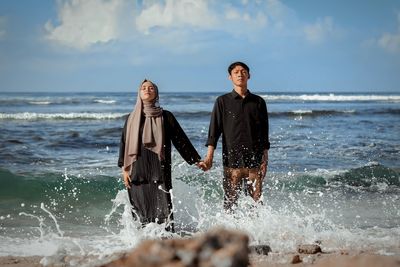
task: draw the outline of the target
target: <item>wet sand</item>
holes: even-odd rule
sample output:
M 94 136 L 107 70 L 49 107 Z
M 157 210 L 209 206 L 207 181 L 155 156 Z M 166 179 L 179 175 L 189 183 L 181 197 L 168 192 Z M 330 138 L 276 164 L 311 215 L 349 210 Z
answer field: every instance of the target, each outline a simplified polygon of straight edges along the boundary
M 256 256 L 254 255 L 250 256 L 251 262 L 251 267 L 286 267 L 292 266 L 332 267 L 400 267 L 400 255 L 378 255 L 371 252 L 342 252 L 320 253 L 312 255 L 293 253 L 280 254 L 278 253 L 272 253 L 267 256 Z M 297 258 L 301 261 L 292 261 Z
M 31 266 L 34 267 L 38 267 L 42 266 L 39 261 L 43 258 L 40 256 L 31 256 L 27 257 L 15 256 L 3 256 L 1 257 L 0 258 L 0 266 L 4 266 L 23 267 Z
M 400 254 L 392 255 L 378 255 L 373 252 L 355 251 L 342 251 L 338 252 L 324 253 L 313 254 L 313 255 L 293 253 L 271 253 L 267 255 L 250 254 L 251 267 L 285 267 L 294 266 L 303 267 L 305 266 L 320 267 L 395 267 L 400 266 Z M 43 266 L 40 262 L 42 258 L 41 256 L 31 256 L 27 257 L 13 256 L 2 256 L 0 259 L 0 267 L 39 267 Z M 75 266 L 79 266 L 81 264 L 76 265 L 78 261 L 85 265 L 88 263 L 86 257 L 78 258 L 70 258 L 66 257 L 55 264 L 46 265 L 51 267 L 68 266 L 72 266 L 71 263 L 73 260 Z M 107 261 L 107 259 L 103 259 L 101 262 L 89 264 L 89 266 L 96 266 Z M 295 256 L 298 255 L 301 262 L 296 263 L 292 263 L 293 259 L 298 257 Z M 109 258 L 115 258 L 115 254 L 114 257 Z

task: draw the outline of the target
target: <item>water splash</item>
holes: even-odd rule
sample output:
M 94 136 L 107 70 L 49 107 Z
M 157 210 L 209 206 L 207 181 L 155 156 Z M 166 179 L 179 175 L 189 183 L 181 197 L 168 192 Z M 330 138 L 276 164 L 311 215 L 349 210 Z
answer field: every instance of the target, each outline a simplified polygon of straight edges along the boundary
M 114 195 L 108 195 L 104 205 L 100 205 L 86 200 L 103 196 L 95 193 L 93 186 L 110 186 L 114 183 L 83 182 L 65 171 L 58 183 L 46 187 L 48 199 L 37 205 L 30 204 L 28 199 L 24 200 L 25 205 L 19 204 L 21 219 L 10 216 L 2 216 L 0 231 L 12 231 L 7 225 L 17 225 L 16 219 L 25 226 L 20 228 L 21 232 L 7 233 L 0 243 L 1 255 L 40 255 L 45 256 L 43 263 L 50 264 L 63 262 L 68 255 L 81 259 L 86 257 L 88 265 L 116 254 L 130 250 L 146 239 L 159 239 L 192 235 L 198 232 L 204 232 L 215 226 L 222 226 L 245 231 L 249 235 L 251 244 L 268 244 L 273 251 L 284 252 L 294 251 L 298 244 L 321 242 L 324 251 L 330 251 L 344 249 L 383 249 L 390 254 L 392 248 L 397 246 L 400 227 L 393 224 L 400 215 L 400 210 L 394 194 L 386 191 L 363 190 L 359 191 L 347 191 L 341 187 L 347 184 L 332 185 L 330 181 L 337 173 L 328 177 L 322 172 L 323 180 L 317 179 L 304 181 L 295 172 L 282 178 L 271 173 L 264 187 L 263 205 L 255 203 L 249 196 L 241 195 L 234 213 L 226 213 L 223 209 L 223 197 L 221 175 L 221 167 L 217 164 L 211 172 L 201 173 L 184 164 L 175 164 L 173 168 L 174 190 L 169 192 L 174 204 L 173 209 L 177 233 L 172 233 L 165 230 L 166 224 L 151 223 L 143 227 L 138 221 L 133 220 L 132 210 L 127 191 L 114 188 Z M 379 210 L 385 213 L 374 222 L 373 214 L 360 213 L 368 202 L 382 204 L 385 209 L 373 206 L 373 210 Z M 98 216 L 103 220 L 76 220 L 70 218 L 86 216 L 95 209 L 102 209 Z M 52 202 L 67 202 L 76 199 L 86 202 L 77 202 L 68 209 L 69 216 L 62 216 L 65 207 Z M 299 185 L 294 189 L 292 185 L 293 181 Z M 20 177 L 13 177 L 17 182 Z M 54 189 L 57 194 L 49 192 Z M 389 224 L 383 223 L 384 218 Z

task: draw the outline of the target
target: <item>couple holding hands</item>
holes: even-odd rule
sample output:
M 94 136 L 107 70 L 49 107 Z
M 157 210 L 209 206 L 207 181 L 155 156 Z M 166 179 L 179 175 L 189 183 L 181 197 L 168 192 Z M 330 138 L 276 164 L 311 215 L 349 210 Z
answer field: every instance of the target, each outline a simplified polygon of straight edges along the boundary
M 196 165 L 205 172 L 212 167 L 214 152 L 219 138 L 222 134 L 224 206 L 226 211 L 231 211 L 238 198 L 243 182 L 248 192 L 256 202 L 260 201 L 262 190 L 262 183 L 267 171 L 268 161 L 269 140 L 267 107 L 264 99 L 250 92 L 247 87 L 247 83 L 250 78 L 250 69 L 244 62 L 234 62 L 228 68 L 229 78 L 234 86 L 232 91 L 217 98 L 212 112 L 206 145 L 208 148 L 206 157 L 203 161 L 172 113 L 159 107 L 159 93 L 156 84 L 148 80 L 144 80 L 139 87 L 135 108 L 126 119 L 121 138 L 118 166 L 122 168 L 124 183 L 127 189 L 133 210 L 133 216 L 144 225 L 151 222 L 166 223 L 167 229 L 173 231 L 173 220 L 171 196 L 169 192 L 172 188 L 171 169 L 171 142 L 187 163 Z

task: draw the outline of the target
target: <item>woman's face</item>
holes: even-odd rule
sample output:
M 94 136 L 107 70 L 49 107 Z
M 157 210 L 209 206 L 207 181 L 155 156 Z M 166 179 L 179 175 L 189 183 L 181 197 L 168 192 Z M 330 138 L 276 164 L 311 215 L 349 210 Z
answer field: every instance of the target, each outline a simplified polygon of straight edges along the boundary
M 143 83 L 140 90 L 140 96 L 143 102 L 149 102 L 155 99 L 156 95 L 156 90 L 154 86 L 151 82 L 147 81 Z

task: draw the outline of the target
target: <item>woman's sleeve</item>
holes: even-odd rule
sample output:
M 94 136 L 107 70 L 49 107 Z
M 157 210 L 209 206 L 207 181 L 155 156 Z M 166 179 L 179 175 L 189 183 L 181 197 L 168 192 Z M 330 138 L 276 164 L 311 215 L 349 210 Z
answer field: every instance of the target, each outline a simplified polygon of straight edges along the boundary
M 168 112 L 166 117 L 167 119 L 165 129 L 168 133 L 174 146 L 187 163 L 192 164 L 200 161 L 201 158 L 182 128 L 172 113 Z
M 128 113 L 122 132 L 120 142 L 119 152 L 118 165 L 120 168 L 123 167 L 124 163 L 125 144 L 126 137 L 125 139 L 127 123 L 129 115 Z

